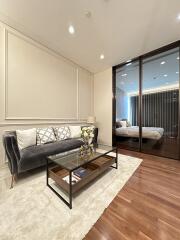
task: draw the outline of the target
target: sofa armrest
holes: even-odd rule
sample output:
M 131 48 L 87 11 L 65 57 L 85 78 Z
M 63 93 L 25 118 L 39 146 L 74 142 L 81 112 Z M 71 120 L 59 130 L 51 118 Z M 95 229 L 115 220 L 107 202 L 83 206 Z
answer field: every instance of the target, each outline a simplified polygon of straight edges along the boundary
M 8 158 L 8 164 L 11 174 L 17 174 L 18 170 L 18 162 L 19 158 L 17 158 L 18 154 L 19 153 L 15 153 L 13 146 L 13 142 L 16 141 L 15 136 L 12 135 L 7 133 L 3 135 L 3 144 L 7 158 Z

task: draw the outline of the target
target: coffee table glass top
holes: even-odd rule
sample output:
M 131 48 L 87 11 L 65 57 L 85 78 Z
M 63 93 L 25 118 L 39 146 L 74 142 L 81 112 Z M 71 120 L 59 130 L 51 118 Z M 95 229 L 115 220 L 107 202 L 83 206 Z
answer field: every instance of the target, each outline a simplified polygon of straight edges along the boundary
M 48 157 L 48 159 L 52 161 L 62 167 L 70 171 L 75 170 L 75 169 L 80 167 L 87 163 L 92 161 L 99 157 L 116 150 L 116 147 L 109 146 L 103 145 L 97 145 L 97 147 L 94 147 L 94 152 L 93 152 L 82 157 L 81 157 L 79 153 L 79 149 L 77 149 L 54 155 Z

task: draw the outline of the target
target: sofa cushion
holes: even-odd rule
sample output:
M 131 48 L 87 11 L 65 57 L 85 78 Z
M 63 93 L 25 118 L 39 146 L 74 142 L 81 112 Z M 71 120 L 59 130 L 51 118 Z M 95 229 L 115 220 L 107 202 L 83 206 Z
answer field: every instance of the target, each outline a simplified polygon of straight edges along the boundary
M 37 145 L 39 145 L 52 142 L 56 141 L 56 139 L 53 128 L 51 127 L 47 127 L 49 128 L 37 128 Z
M 31 146 L 36 145 L 36 128 L 31 128 L 33 129 L 17 130 L 16 131 L 17 141 L 19 149 L 21 150 L 27 147 Z
M 81 136 L 81 126 L 69 126 L 69 127 L 71 134 L 71 138 L 80 138 Z
M 61 127 L 54 127 L 55 137 L 56 135 L 57 140 L 60 140 L 58 141 L 68 139 L 71 137 L 71 133 L 69 127 L 67 126 L 63 126 Z
M 36 165 L 41 166 L 44 162 L 45 164 L 45 157 L 47 156 L 56 154 L 71 150 L 77 148 L 78 148 L 83 145 L 83 142 L 81 140 L 73 139 L 66 139 L 68 140 L 59 141 L 42 145 L 32 146 L 24 149 L 20 151 L 21 158 L 19 163 L 18 165 L 18 169 L 21 171 L 23 171 L 23 169 L 27 170 L 35 167 L 33 166 Z

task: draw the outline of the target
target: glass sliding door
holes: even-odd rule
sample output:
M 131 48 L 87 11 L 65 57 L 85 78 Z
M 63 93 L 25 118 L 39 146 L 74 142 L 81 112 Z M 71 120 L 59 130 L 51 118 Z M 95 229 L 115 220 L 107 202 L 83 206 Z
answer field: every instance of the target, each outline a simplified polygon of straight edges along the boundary
M 159 54 L 143 59 L 142 72 L 142 131 L 142 151 L 148 153 L 156 155 L 179 159 L 179 48 L 175 48 Z
M 139 61 L 132 61 L 134 62 L 129 62 L 117 68 L 115 72 L 116 86 L 116 103 L 115 132 L 115 136 L 117 145 L 122 148 L 130 149 L 139 150 Z

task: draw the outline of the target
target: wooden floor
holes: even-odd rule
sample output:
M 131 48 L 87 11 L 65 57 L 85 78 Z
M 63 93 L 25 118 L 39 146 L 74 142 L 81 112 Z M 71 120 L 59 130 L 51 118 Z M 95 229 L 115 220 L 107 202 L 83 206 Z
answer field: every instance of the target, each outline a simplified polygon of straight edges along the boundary
M 176 161 L 171 159 L 167 159 L 130 151 L 126 150 L 119 150 L 120 153 L 142 158 L 144 159 L 141 165 L 124 187 L 117 195 L 103 214 L 83 240 L 161 240 L 180 240 L 180 161 Z

